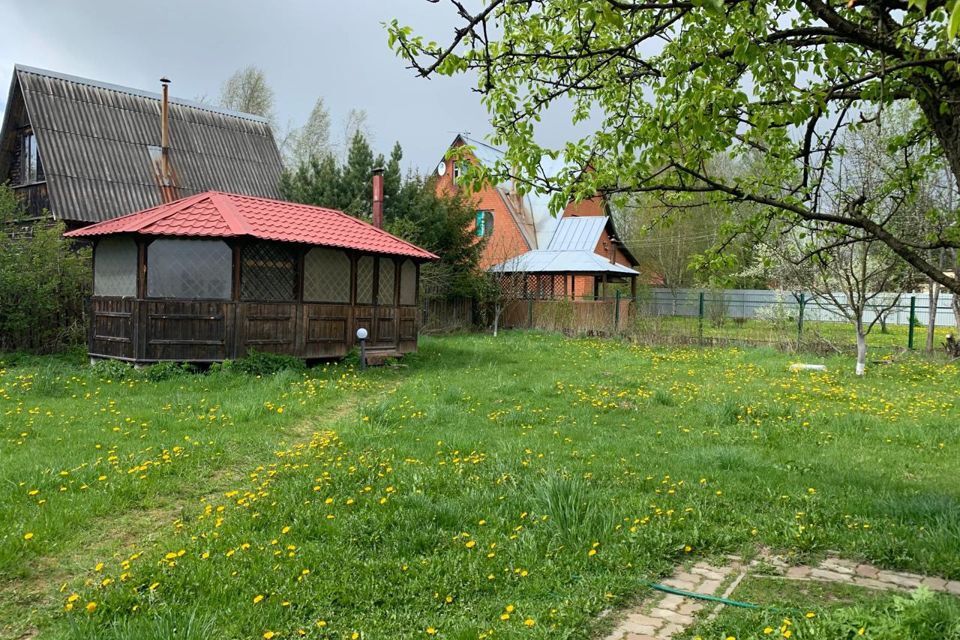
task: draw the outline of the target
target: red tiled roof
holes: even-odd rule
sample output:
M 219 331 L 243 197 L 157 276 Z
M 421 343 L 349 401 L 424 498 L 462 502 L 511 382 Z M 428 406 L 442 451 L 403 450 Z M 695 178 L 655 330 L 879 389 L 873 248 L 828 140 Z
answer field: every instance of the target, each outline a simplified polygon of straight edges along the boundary
M 163 205 L 65 233 L 69 237 L 92 237 L 125 233 L 161 236 L 192 237 L 252 237 L 260 239 L 344 248 L 373 253 L 404 256 L 427 260 L 437 260 L 436 255 L 340 211 L 308 205 L 214 191 L 209 191 Z

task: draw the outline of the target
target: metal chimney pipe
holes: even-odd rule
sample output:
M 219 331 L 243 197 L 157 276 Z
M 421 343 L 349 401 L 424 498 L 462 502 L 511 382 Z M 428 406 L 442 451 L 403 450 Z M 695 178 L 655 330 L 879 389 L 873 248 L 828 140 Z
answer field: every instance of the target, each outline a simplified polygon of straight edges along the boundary
M 372 209 L 373 225 L 378 228 L 383 228 L 383 218 L 384 192 L 383 181 L 384 168 L 378 167 L 373 169 L 372 181 L 373 195 L 373 205 Z
M 169 100 L 168 91 L 170 80 L 163 76 L 160 80 L 162 87 L 161 116 L 161 143 L 160 166 L 160 183 L 162 199 L 164 203 L 172 202 L 175 198 L 174 192 L 170 159 Z
M 165 152 L 169 147 L 169 123 L 168 119 L 169 113 L 169 101 L 168 92 L 170 80 L 163 76 L 160 80 L 162 87 L 161 118 L 161 147 Z

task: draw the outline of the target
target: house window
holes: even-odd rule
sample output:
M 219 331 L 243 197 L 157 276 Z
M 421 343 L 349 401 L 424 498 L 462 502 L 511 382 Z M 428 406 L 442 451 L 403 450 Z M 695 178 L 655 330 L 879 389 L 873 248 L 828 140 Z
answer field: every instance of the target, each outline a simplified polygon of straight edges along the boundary
M 396 304 L 395 275 L 395 262 L 390 258 L 382 257 L 378 259 L 379 274 L 378 272 L 378 289 L 377 304 L 383 306 L 393 306 Z
M 476 212 L 475 223 L 475 234 L 479 237 L 486 237 L 492 234 L 493 230 L 493 215 L 492 211 L 481 210 Z
M 256 242 L 242 246 L 241 252 L 241 299 L 245 301 L 272 301 L 279 302 L 296 300 L 296 276 L 297 268 L 295 251 L 289 246 L 274 242 Z
M 147 246 L 147 296 L 153 298 L 206 299 L 230 299 L 232 287 L 232 250 L 221 240 L 169 239 L 156 239 Z
M 32 131 L 24 132 L 22 137 L 21 162 L 22 171 L 21 174 L 21 184 L 29 184 L 39 182 L 44 180 L 44 173 L 39 154 L 36 138 Z
M 132 239 L 126 238 L 108 237 L 97 241 L 94 252 L 94 295 L 101 296 L 121 296 L 132 297 L 137 295 L 137 271 L 138 253 L 136 244 Z
M 351 270 L 350 258 L 343 252 L 338 250 L 316 247 L 307 252 L 304 263 L 304 300 L 315 302 L 350 303 Z
M 415 305 L 417 292 L 417 272 L 416 265 L 409 259 L 403 262 L 400 272 L 400 305 Z
M 374 257 L 370 256 L 361 256 L 357 262 L 357 285 L 356 300 L 357 304 L 373 304 Z

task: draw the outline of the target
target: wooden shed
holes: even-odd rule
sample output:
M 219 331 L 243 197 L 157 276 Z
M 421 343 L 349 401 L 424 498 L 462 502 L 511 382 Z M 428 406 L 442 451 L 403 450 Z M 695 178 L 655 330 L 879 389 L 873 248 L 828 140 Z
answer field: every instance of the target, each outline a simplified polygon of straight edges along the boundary
M 140 363 L 164 361 L 212 362 L 241 357 L 251 350 L 287 354 L 306 359 L 330 359 L 344 356 L 354 344 L 357 328 L 368 329 L 368 353 L 397 356 L 417 350 L 419 266 L 438 257 L 344 212 L 295 203 L 210 191 L 67 233 L 68 237 L 94 241 L 94 293 L 91 303 L 89 349 L 90 358 L 111 358 Z

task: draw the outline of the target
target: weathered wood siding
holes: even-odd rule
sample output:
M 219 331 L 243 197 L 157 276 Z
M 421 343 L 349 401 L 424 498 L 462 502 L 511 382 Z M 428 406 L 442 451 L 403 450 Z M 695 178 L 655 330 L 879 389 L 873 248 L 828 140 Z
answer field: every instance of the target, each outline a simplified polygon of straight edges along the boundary
M 343 358 L 354 345 L 356 328 L 363 326 L 370 332 L 368 347 L 395 350 L 401 354 L 416 351 L 419 313 L 416 306 L 352 306 L 348 304 L 239 302 L 233 301 L 159 300 L 94 296 L 91 301 L 91 329 L 89 351 L 92 357 L 116 358 L 140 362 L 172 361 L 209 362 L 241 357 L 251 350 L 286 354 L 307 359 Z

